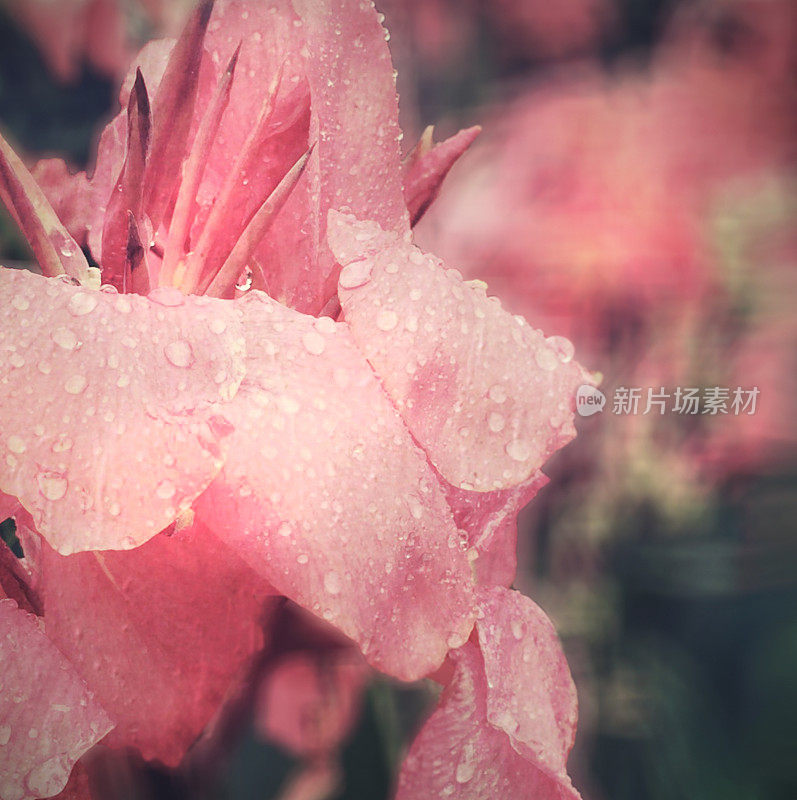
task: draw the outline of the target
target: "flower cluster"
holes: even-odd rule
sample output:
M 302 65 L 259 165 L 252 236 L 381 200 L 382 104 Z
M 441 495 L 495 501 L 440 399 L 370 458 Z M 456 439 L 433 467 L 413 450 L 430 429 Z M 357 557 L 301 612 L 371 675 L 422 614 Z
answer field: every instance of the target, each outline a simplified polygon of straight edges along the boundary
M 339 680 L 354 692 L 363 681 L 357 651 L 372 668 L 404 681 L 432 675 L 446 684 L 442 698 L 411 749 L 398 780 L 397 798 L 578 797 L 565 772 L 576 724 L 576 692 L 552 624 L 531 600 L 513 591 L 515 516 L 546 480 L 539 470 L 551 454 L 572 439 L 575 387 L 590 381 L 566 339 L 546 337 L 412 242 L 411 224 L 432 201 L 446 172 L 475 134 L 468 131 L 437 147 L 426 140 L 401 164 L 395 83 L 384 30 L 371 4 L 360 0 L 238 2 L 201 3 L 177 41 L 153 42 L 140 53 L 121 91 L 122 110 L 103 132 L 92 179 L 47 162 L 31 173 L 2 139 L 0 194 L 30 242 L 42 273 L 1 269 L 0 520 L 14 515 L 25 558 L 0 552 L 0 741 L 0 797 L 11 800 L 54 796 L 63 789 L 77 760 L 97 741 L 174 767 L 218 712 L 226 695 L 270 635 L 278 597 L 287 598 L 336 630 L 355 660 L 342 662 Z M 289 686 L 306 668 L 300 663 L 278 680 Z

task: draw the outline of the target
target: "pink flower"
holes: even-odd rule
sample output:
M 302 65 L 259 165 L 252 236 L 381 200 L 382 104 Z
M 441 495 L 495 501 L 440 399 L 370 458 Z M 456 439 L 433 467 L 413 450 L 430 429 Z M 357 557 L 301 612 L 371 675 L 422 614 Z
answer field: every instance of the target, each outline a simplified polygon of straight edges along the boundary
M 30 174 L 2 140 L 1 193 L 30 240 L 43 274 L 1 269 L 0 298 L 9 313 L 0 328 L 0 349 L 9 368 L 0 379 L 1 490 L 25 507 L 16 515 L 30 573 L 24 584 L 43 598 L 43 630 L 88 686 L 115 728 L 106 741 L 174 766 L 217 710 L 227 687 L 262 643 L 262 618 L 274 593 L 285 596 L 331 624 L 356 644 L 370 665 L 405 681 L 435 673 L 451 651 L 456 664 L 481 654 L 488 679 L 477 688 L 486 711 L 466 718 L 511 767 L 519 757 L 541 785 L 573 794 L 564 769 L 575 722 L 575 691 L 549 623 L 533 604 L 499 587 L 513 580 L 512 521 L 518 508 L 544 481 L 539 468 L 573 436 L 573 395 L 588 378 L 566 340 L 547 338 L 412 243 L 399 144 L 395 87 L 384 31 L 370 5 L 346 0 L 268 4 L 229 2 L 200 6 L 177 42 L 145 47 L 122 93 L 123 112 L 103 132 L 94 176 L 49 185 L 56 206 L 76 200 L 85 214 L 71 214 L 68 233 Z M 463 141 L 416 153 L 405 172 L 414 215 L 426 208 Z M 407 767 L 405 787 L 438 782 L 418 760 Z M 100 269 L 89 267 L 75 239 L 85 240 Z M 29 779 L 22 796 L 36 796 Z

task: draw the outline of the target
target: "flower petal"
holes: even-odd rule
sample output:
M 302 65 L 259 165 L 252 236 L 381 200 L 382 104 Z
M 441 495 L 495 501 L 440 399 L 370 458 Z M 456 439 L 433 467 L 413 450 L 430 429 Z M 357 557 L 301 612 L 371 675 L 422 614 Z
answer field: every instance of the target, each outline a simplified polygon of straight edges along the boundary
M 231 408 L 235 431 L 223 472 L 196 504 L 197 513 L 280 591 L 357 641 L 371 664 L 402 679 L 417 679 L 439 665 L 449 648 L 466 640 L 473 622 L 471 572 L 445 499 L 435 476 L 353 342 L 346 326 L 326 318 L 314 319 L 281 306 L 260 292 L 251 292 L 238 305 L 243 311 L 247 345 L 247 375 Z
M 144 757 L 175 766 L 216 711 L 235 673 L 262 644 L 262 615 L 271 588 L 208 530 L 198 525 L 167 535 L 163 533 L 135 550 L 125 552 L 81 553 L 65 557 L 43 546 L 41 580 L 47 632 L 55 645 L 70 659 L 95 692 L 117 726 L 107 742 L 115 747 L 136 746 Z
M 91 549 L 126 549 L 145 542 L 177 517 L 210 482 L 221 465 L 220 442 L 228 430 L 221 415 L 243 376 L 243 343 L 239 323 L 231 304 L 204 298 L 186 298 L 178 292 L 159 291 L 148 298 L 83 289 L 58 280 L 49 280 L 25 271 L 2 269 L 0 273 L 0 302 L 9 310 L 0 329 L 0 351 L 9 367 L 0 378 L 0 424 L 3 458 L 0 462 L 0 490 L 18 497 L 50 544 L 63 553 Z
M 454 678 L 444 691 L 439 704 L 413 743 L 400 772 L 396 800 L 495 800 L 500 797 L 515 800 L 577 800 L 578 795 L 567 780 L 560 781 L 547 774 L 513 748 L 507 734 L 487 723 L 487 699 L 490 690 L 485 676 L 482 658 L 477 647 L 471 642 L 450 656 L 455 666 Z
M 378 225 L 334 212 L 330 213 L 330 244 L 343 269 L 338 287 L 343 313 L 355 338 L 413 433 L 445 480 L 461 488 L 483 491 L 508 488 L 528 480 L 552 454 L 575 436 L 573 421 L 576 388 L 591 378 L 572 358 L 572 345 L 557 337 L 546 339 L 521 318 L 511 316 L 479 286 L 463 282 L 461 276 L 394 233 L 383 231 Z
M 437 144 L 433 144 L 433 126 L 428 126 L 415 148 L 410 153 L 405 161 L 405 170 L 403 182 L 404 197 L 413 226 L 420 220 L 439 193 L 446 176 L 455 163 L 465 152 L 480 133 L 481 128 L 477 126 L 462 130 L 446 140 Z
M 344 207 L 359 216 L 376 220 L 387 229 L 402 231 L 409 226 L 403 198 L 400 165 L 398 107 L 395 80 L 385 32 L 371 3 L 362 3 L 355 0 L 331 0 L 322 4 L 312 0 L 294 0 L 293 5 L 300 19 L 306 53 L 304 71 L 311 93 L 310 143 L 317 143 L 303 182 L 280 215 L 269 238 L 261 250 L 261 261 L 272 266 L 276 280 L 269 283 L 273 294 L 299 310 L 317 313 L 335 292 L 336 265 L 326 241 L 327 210 Z
M 577 696 L 569 669 L 554 627 L 542 610 L 527 597 L 518 592 L 497 587 L 481 592 L 477 627 L 488 687 L 487 718 L 490 723 L 507 734 L 516 750 L 530 758 L 552 775 L 565 775 L 567 757 L 574 741 L 577 718 Z
M 10 599 L 0 599 L 0 687 L 0 796 L 5 800 L 32 800 L 56 795 L 66 784 L 73 764 L 113 727 L 108 717 L 66 657 L 54 646 L 40 626 L 35 616 L 22 610 Z
M 517 568 L 517 515 L 549 481 L 542 472 L 537 472 L 527 481 L 513 488 L 491 492 L 476 492 L 458 488 L 449 484 L 445 484 L 446 496 L 458 529 L 466 532 L 469 546 L 477 555 L 474 565 L 478 584 L 488 586 L 509 586 L 514 581 Z

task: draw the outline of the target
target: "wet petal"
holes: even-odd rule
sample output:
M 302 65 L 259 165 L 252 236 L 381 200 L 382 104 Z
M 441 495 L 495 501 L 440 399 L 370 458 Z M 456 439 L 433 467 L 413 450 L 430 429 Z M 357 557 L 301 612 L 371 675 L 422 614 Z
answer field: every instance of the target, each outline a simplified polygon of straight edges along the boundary
M 0 330 L 0 351 L 9 367 L 0 378 L 0 454 L 0 490 L 17 497 L 32 515 L 37 529 L 62 553 L 91 549 L 126 549 L 141 544 L 174 520 L 212 480 L 222 461 L 221 443 L 228 430 L 222 416 L 243 375 L 243 341 L 234 311 L 228 303 L 163 291 L 144 297 L 89 290 L 22 271 L 0 269 L 0 299 L 9 311 Z
M 230 455 L 220 476 L 198 501 L 197 513 L 280 591 L 357 641 L 371 664 L 402 679 L 416 679 L 440 664 L 449 648 L 465 641 L 473 623 L 471 572 L 445 499 L 435 476 L 352 341 L 347 327 L 327 318 L 313 319 L 281 306 L 257 291 L 238 303 L 243 312 L 247 343 L 247 374 L 233 407 Z
M 310 86 L 311 100 L 310 144 L 317 144 L 307 168 L 305 181 L 285 208 L 261 251 L 263 263 L 279 264 L 273 270 L 280 280 L 269 284 L 274 294 L 300 310 L 316 313 L 334 293 L 335 263 L 328 247 L 325 235 L 328 209 L 344 207 L 363 218 L 375 219 L 387 229 L 403 231 L 409 225 L 402 192 L 399 143 L 401 137 L 395 81 L 385 33 L 372 4 L 335 0 L 321 4 L 311 0 L 296 0 L 293 5 L 300 20 L 305 49 L 304 74 Z
M 219 707 L 234 674 L 262 644 L 262 616 L 271 588 L 207 529 L 197 525 L 170 534 L 161 534 L 133 551 L 59 555 L 44 544 L 41 578 L 47 633 L 90 685 L 117 726 L 107 742 L 114 747 L 138 747 L 144 756 L 175 766 Z
M 330 216 L 330 245 L 343 268 L 338 289 L 344 316 L 356 340 L 413 433 L 445 479 L 461 488 L 483 491 L 507 488 L 528 480 L 553 453 L 576 436 L 573 421 L 576 388 L 590 377 L 573 359 L 572 345 L 559 337 L 546 338 L 520 318 L 511 316 L 493 299 L 486 296 L 483 286 L 464 282 L 457 271 L 445 270 L 441 262 L 392 232 L 385 232 L 376 224 L 333 212 Z
M 404 197 L 413 227 L 418 222 L 438 195 L 446 176 L 455 163 L 465 152 L 480 133 L 481 128 L 477 126 L 462 130 L 446 140 L 437 144 L 433 144 L 433 127 L 429 126 L 406 160 L 403 184 Z
M 22 610 L 10 599 L 0 599 L 0 761 L 0 795 L 5 800 L 29 800 L 57 795 L 66 785 L 73 763 L 113 728 L 110 720 L 69 661 L 50 641 L 35 616 Z
M 486 586 L 510 586 L 514 580 L 517 568 L 517 515 L 548 482 L 548 477 L 538 471 L 527 481 L 509 489 L 490 492 L 474 492 L 445 484 L 446 496 L 458 529 L 466 533 L 471 552 L 476 554 L 474 565 L 478 584 Z
M 560 780 L 553 778 L 515 750 L 505 732 L 492 726 L 487 720 L 487 700 L 489 689 L 480 652 L 472 642 L 451 655 L 455 668 L 454 678 L 444 691 L 439 704 L 413 743 L 400 772 L 396 800 L 495 800 L 500 797 L 516 800 L 576 800 L 578 795 L 566 779 Z
M 482 592 L 480 599 L 480 614 L 477 624 L 480 645 L 484 660 L 484 670 L 489 688 L 486 707 L 488 721 L 509 736 L 514 748 L 552 775 L 564 775 L 567 757 L 575 739 L 577 716 L 577 696 L 569 669 L 554 627 L 543 611 L 527 597 L 517 592 L 498 587 Z

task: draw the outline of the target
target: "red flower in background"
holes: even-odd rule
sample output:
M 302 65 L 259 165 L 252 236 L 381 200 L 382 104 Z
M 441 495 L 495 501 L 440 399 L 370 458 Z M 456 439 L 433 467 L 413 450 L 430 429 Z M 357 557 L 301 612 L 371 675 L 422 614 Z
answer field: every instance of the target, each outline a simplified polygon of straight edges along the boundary
M 36 647 L 56 646 L 71 678 L 64 692 L 92 703 L 71 741 L 22 733 L 42 716 L 37 705 L 9 706 L 24 680 L 21 669 L 9 672 L 0 718 L 18 712 L 2 790 L 17 799 L 43 796 L 38 775 L 56 758 L 47 793 L 60 790 L 74 761 L 113 724 L 106 743 L 174 766 L 217 711 L 232 680 L 263 643 L 274 594 L 286 596 L 346 635 L 372 666 L 405 681 L 435 673 L 451 651 L 455 682 L 438 712 L 464 726 L 430 735 L 450 758 L 412 757 L 400 779 L 400 797 L 469 796 L 500 787 L 517 797 L 576 795 L 564 770 L 575 727 L 575 691 L 551 625 L 532 602 L 504 588 L 514 575 L 513 522 L 517 511 L 545 481 L 539 468 L 573 436 L 573 394 L 588 377 L 564 339 L 547 338 L 412 243 L 410 224 L 430 203 L 444 175 L 472 133 L 432 149 L 427 141 L 401 169 L 394 79 L 384 32 L 371 6 L 345 0 L 324 3 L 227 3 L 200 5 L 179 40 L 145 47 L 122 91 L 122 111 L 102 135 L 94 176 L 69 178 L 52 161 L 37 170 L 68 230 L 22 163 L 2 140 L 1 190 L 46 275 L 0 270 L 0 294 L 9 312 L 0 327 L 0 348 L 9 367 L 0 379 L 3 515 L 15 514 L 26 557 L 13 581 L 43 623 Z M 8 603 L 10 636 L 19 643 L 36 624 Z M 475 707 L 463 710 L 460 700 L 464 681 L 472 684 Z M 89 267 L 77 243 L 86 244 L 100 269 Z

